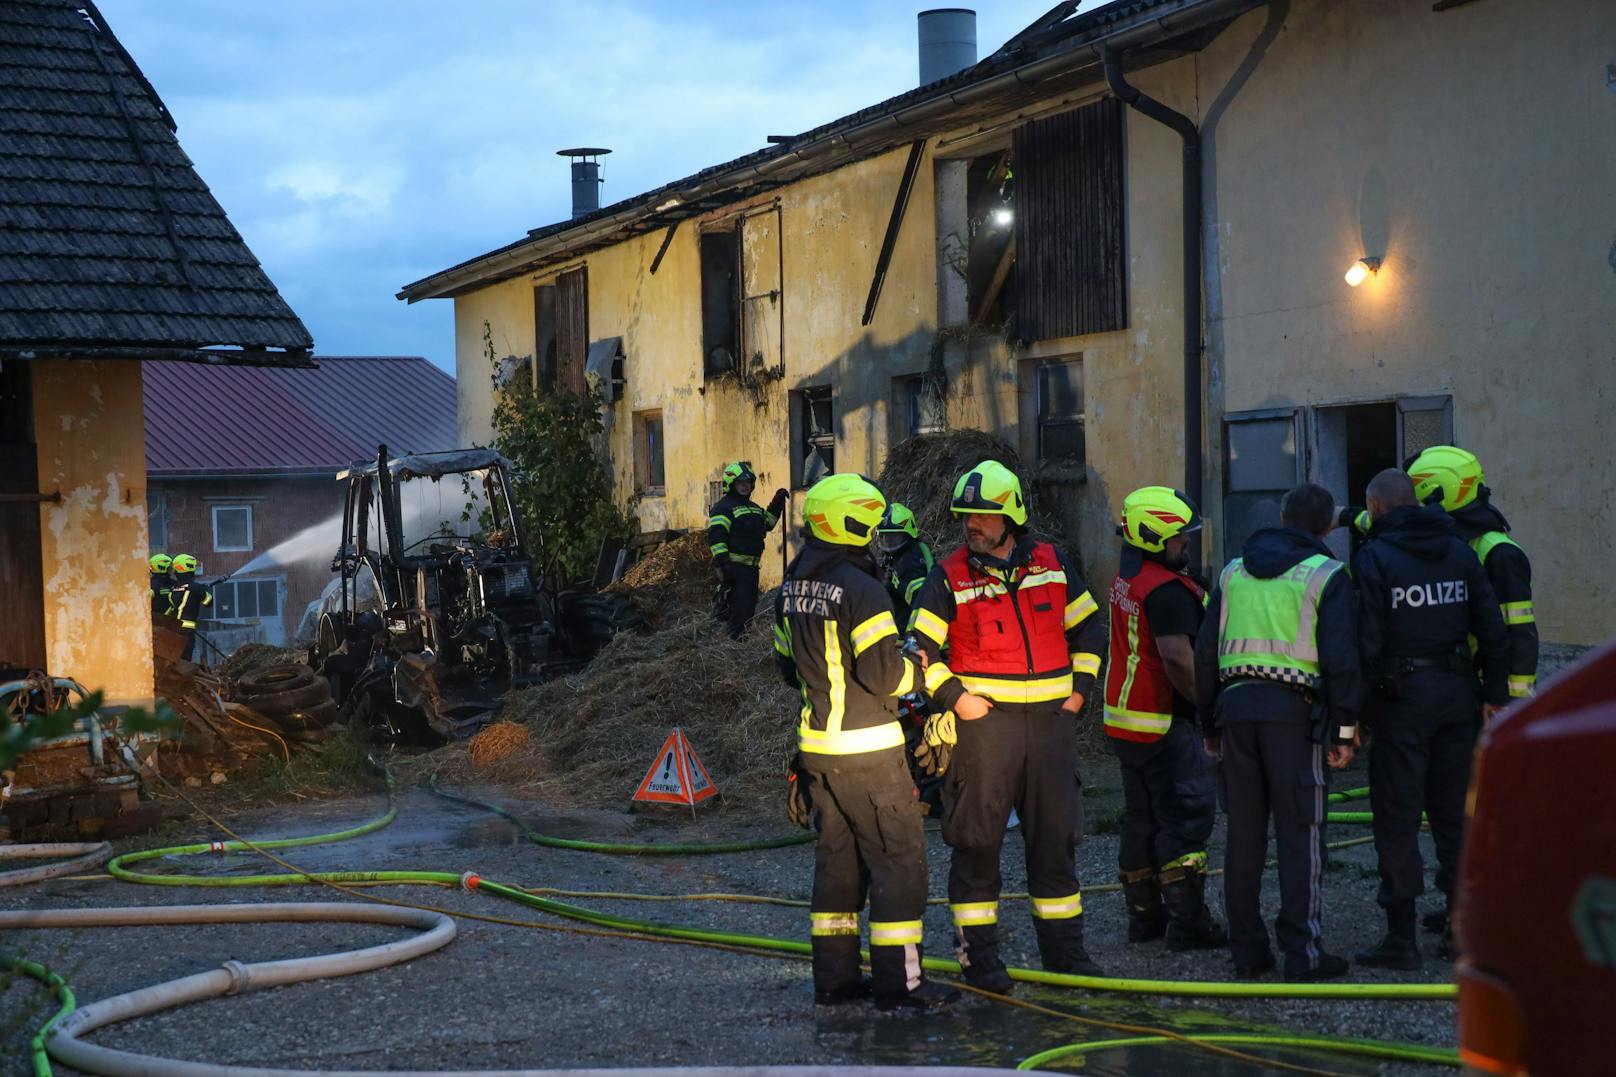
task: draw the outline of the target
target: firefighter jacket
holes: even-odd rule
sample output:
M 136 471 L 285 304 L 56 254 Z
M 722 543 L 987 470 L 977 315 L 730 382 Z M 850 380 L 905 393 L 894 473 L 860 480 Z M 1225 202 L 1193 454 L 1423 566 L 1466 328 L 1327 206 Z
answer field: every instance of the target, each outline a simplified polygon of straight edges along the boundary
M 1354 738 L 1362 701 L 1362 683 L 1351 575 L 1318 538 L 1296 527 L 1260 529 L 1247 542 L 1241 555 L 1224 569 L 1207 605 L 1207 616 L 1196 644 L 1197 713 L 1205 736 L 1218 734 L 1216 701 L 1222 691 L 1237 681 L 1267 681 L 1289 686 L 1324 704 L 1330 741 L 1349 744 Z
M 989 698 L 998 706 L 1041 705 L 1062 702 L 1074 692 L 1089 693 L 1100 668 L 1101 625 L 1095 601 L 1061 552 L 1051 545 L 1022 536 L 1001 568 L 971 554 L 963 545 L 937 564 L 917 595 L 911 622 L 912 634 L 927 654 L 926 688 L 937 705 L 949 711 L 966 691 Z
M 171 574 L 166 573 L 160 574 L 154 573 L 150 575 L 149 592 L 152 617 L 169 616 L 172 611 L 172 589 L 174 580 Z
M 171 602 L 170 611 L 173 616 L 179 619 L 184 629 L 195 629 L 204 609 L 212 605 L 213 600 L 210 587 L 193 578 L 178 578 L 171 588 L 170 595 Z
M 1499 511 L 1484 501 L 1476 501 L 1452 514 L 1459 537 L 1467 542 L 1480 560 L 1500 606 L 1508 635 L 1508 693 L 1513 698 L 1529 697 L 1535 689 L 1539 649 L 1539 640 L 1533 605 L 1530 561 L 1525 552 L 1508 533 L 1510 526 Z
M 1176 709 L 1190 715 L 1191 700 L 1179 705 L 1177 693 L 1167 675 L 1146 606 L 1152 594 L 1162 587 L 1183 587 L 1198 605 L 1204 601 L 1205 591 L 1197 581 L 1150 558 L 1138 558 L 1138 571 L 1131 575 L 1117 575 L 1109 599 L 1110 660 L 1105 689 L 1104 725 L 1106 733 L 1115 739 L 1145 743 L 1157 741 L 1169 731 Z
M 916 596 L 935 565 L 931 550 L 924 541 L 910 538 L 891 560 L 886 574 L 886 585 L 900 629 L 905 631 L 910 627 L 911 611 Z
M 1392 510 L 1374 523 L 1369 542 L 1353 559 L 1352 571 L 1358 590 L 1360 650 L 1365 677 L 1383 684 L 1413 669 L 1466 655 L 1468 637 L 1475 636 L 1485 702 L 1501 705 L 1507 702 L 1508 640 L 1500 608 L 1479 559 L 1456 534 L 1453 521 L 1438 505 L 1422 507 L 1406 506 Z
M 747 497 L 731 492 L 713 506 L 708 523 L 708 540 L 714 565 L 720 567 L 729 564 L 757 567 L 760 562 L 767 534 L 776 526 L 778 519 L 776 514 L 755 504 Z
M 801 751 L 827 755 L 849 755 L 900 747 L 906 742 L 897 715 L 897 698 L 918 688 L 919 666 L 903 652 L 889 600 L 867 551 L 828 544 L 809 536 L 801 553 L 791 562 L 776 601 L 775 649 L 783 676 L 801 692 L 802 702 L 798 739 Z

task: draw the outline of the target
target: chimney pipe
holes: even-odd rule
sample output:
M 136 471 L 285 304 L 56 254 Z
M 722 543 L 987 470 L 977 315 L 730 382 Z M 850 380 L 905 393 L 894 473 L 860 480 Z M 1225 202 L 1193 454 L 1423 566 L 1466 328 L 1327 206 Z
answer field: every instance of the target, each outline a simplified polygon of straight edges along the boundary
M 599 207 L 599 191 L 601 183 L 599 157 L 611 153 L 610 149 L 595 147 L 579 147 L 557 151 L 558 155 L 570 158 L 572 203 L 571 218 L 575 220 L 595 212 Z
M 925 85 L 938 81 L 974 65 L 977 61 L 976 11 L 964 8 L 937 8 L 918 13 L 919 85 Z

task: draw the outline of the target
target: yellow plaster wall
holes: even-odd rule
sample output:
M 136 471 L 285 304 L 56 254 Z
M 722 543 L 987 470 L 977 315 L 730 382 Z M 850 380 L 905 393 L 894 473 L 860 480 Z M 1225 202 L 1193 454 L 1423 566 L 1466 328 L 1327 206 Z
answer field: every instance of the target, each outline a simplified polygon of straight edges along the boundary
M 47 656 L 52 674 L 74 677 L 87 688 L 104 690 L 110 700 L 149 703 L 153 695 L 151 630 L 146 561 L 148 543 L 141 364 L 134 362 L 39 360 L 33 366 L 35 432 L 39 463 L 39 490 L 61 493 L 61 502 L 41 505 L 41 528 Z

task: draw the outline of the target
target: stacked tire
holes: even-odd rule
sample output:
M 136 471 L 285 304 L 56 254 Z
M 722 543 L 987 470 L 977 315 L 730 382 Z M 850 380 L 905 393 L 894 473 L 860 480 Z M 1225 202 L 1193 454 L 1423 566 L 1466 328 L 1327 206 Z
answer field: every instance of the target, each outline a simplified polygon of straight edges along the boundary
M 642 630 L 645 625 L 644 617 L 628 596 L 616 593 L 598 593 L 579 597 L 574 608 L 575 623 L 586 654 L 592 655 L 619 633 Z
M 340 716 L 340 709 L 332 697 L 329 683 L 307 666 L 299 664 L 283 664 L 248 674 L 235 683 L 232 694 L 233 699 L 273 722 L 289 739 L 308 742 L 324 739 Z

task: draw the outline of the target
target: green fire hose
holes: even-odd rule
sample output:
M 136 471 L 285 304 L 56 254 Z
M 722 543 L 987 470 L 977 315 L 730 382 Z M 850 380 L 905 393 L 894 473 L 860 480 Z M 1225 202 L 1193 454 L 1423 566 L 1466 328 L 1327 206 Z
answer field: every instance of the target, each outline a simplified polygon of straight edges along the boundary
M 46 1036 L 52 1027 L 76 1009 L 76 1000 L 70 988 L 60 976 L 42 965 L 17 957 L 0 956 L 0 967 L 22 973 L 46 985 L 60 1003 L 60 1007 L 36 1032 L 30 1040 L 30 1055 L 34 1077 L 51 1077 L 52 1071 L 44 1044 Z
M 1018 1071 L 1040 1069 L 1048 1063 L 1077 1055 L 1079 1064 L 1083 1062 L 1082 1056 L 1100 1051 L 1159 1045 L 1185 1046 L 1186 1042 L 1241 1046 L 1263 1046 L 1324 1051 L 1388 1060 L 1457 1067 L 1461 1061 L 1456 1050 L 1374 1040 L 1333 1037 L 1217 1033 L 1191 1035 L 1182 1040 L 1156 1036 L 1133 1037 L 1094 1041 L 1057 1047 L 1028 1057 L 1017 1066 Z

